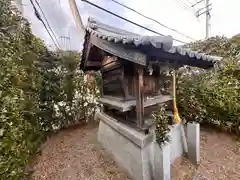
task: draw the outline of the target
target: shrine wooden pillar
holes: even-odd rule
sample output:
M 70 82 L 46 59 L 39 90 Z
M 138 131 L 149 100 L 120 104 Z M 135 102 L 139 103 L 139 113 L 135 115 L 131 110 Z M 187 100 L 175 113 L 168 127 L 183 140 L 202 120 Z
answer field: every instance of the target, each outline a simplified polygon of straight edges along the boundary
M 137 127 L 140 129 L 142 129 L 143 125 L 143 116 L 144 112 L 143 101 L 143 66 L 139 65 L 136 65 L 135 68 L 135 80 L 136 102 L 136 111 L 137 123 Z

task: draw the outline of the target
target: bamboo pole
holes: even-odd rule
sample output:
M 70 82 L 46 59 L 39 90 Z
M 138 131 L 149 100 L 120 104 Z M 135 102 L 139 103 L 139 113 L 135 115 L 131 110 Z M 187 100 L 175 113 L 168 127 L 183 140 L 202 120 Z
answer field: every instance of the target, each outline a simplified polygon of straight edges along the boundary
M 183 125 L 181 122 L 182 122 L 178 112 L 176 100 L 176 79 L 175 70 L 173 70 L 173 98 L 174 114 L 174 119 L 177 124 L 180 124 L 181 128 L 180 126 L 181 130 L 180 128 L 181 132 L 181 137 L 183 145 L 184 151 L 186 154 L 188 151 L 188 149 L 186 137 Z
M 173 101 L 174 115 L 174 119 L 178 125 L 179 124 L 181 123 L 181 119 L 178 112 L 176 101 L 176 79 L 175 70 L 173 70 Z

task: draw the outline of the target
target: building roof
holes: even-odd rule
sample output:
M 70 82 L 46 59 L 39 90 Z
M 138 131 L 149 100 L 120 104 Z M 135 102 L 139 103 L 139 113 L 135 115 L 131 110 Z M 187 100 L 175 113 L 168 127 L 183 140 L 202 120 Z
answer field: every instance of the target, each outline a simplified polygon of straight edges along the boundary
M 89 18 L 87 27 L 86 28 L 86 36 L 92 35 L 102 40 L 109 42 L 113 44 L 122 44 L 122 46 L 134 48 L 138 49 L 152 58 L 167 60 L 173 61 L 177 60 L 180 64 L 194 66 L 207 69 L 213 67 L 215 62 L 220 59 L 217 57 L 211 56 L 204 54 L 185 49 L 181 47 L 173 46 L 173 38 L 170 36 L 143 36 L 125 30 L 110 26 L 106 24 L 100 22 L 92 18 Z M 81 68 L 83 68 L 83 64 L 85 60 L 85 51 L 84 49 L 82 57 Z M 87 45 L 85 41 L 84 46 L 85 50 Z M 86 42 L 86 37 L 85 40 Z
M 168 50 L 172 47 L 173 39 L 171 36 L 143 36 L 121 29 L 110 26 L 102 23 L 93 19 L 94 18 L 89 18 L 88 25 L 86 30 L 90 33 L 104 40 L 106 40 L 110 42 L 126 44 L 131 44 L 137 47 L 142 46 L 151 45 L 156 48 L 163 48 L 167 51 Z

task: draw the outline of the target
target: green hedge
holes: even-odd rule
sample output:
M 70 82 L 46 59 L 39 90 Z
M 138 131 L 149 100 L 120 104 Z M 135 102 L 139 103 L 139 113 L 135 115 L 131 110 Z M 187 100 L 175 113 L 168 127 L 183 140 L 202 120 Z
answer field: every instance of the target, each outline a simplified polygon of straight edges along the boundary
M 80 54 L 76 52 L 49 52 L 42 41 L 34 36 L 31 32 L 30 24 L 18 14 L 15 8 L 11 7 L 10 0 L 0 1 L 0 35 L 1 39 L 0 44 L 0 136 L 0 179 L 21 180 L 26 178 L 26 172 L 25 167 L 30 161 L 32 156 L 36 152 L 48 133 L 78 122 L 82 120 L 91 119 L 96 107 L 96 98 L 98 94 L 98 90 L 94 87 L 87 84 L 84 78 L 84 73 L 78 69 L 79 66 Z
M 195 68 L 184 68 L 178 72 L 178 85 L 177 96 L 179 111 L 182 117 L 189 121 L 197 121 L 206 124 L 213 125 L 225 130 L 240 134 L 240 59 L 239 55 L 240 49 L 240 36 L 236 36 L 229 39 L 222 37 L 217 37 L 211 38 L 205 41 L 193 43 L 188 46 L 194 50 L 223 57 L 221 61 L 217 63 L 215 69 L 208 71 L 206 71 Z
M 166 107 L 167 106 L 159 106 L 157 110 L 158 111 L 153 112 L 153 117 L 155 128 L 156 141 L 159 145 L 161 147 L 167 143 L 170 139 L 169 132 L 170 134 L 169 123 L 168 125 L 169 118 L 167 114 Z

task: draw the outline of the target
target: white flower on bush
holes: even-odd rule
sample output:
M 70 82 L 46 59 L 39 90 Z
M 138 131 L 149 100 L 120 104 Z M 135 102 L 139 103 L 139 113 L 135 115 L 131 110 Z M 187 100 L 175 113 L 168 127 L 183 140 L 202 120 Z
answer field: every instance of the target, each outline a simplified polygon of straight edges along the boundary
M 7 112 L 6 108 L 3 108 L 2 113 L 7 113 Z
M 61 106 L 66 106 L 66 102 L 62 101 L 57 104 Z
M 5 129 L 0 129 L 0 137 L 3 136 L 4 130 Z
M 87 89 L 87 93 L 90 94 L 91 93 L 90 89 Z
M 67 111 L 70 111 L 70 106 L 65 106 L 65 110 Z
M 84 75 L 84 82 L 87 82 L 87 75 Z
M 54 104 L 54 109 L 57 113 L 59 110 L 59 106 L 56 104 Z
M 96 104 L 97 104 L 97 99 L 95 97 L 92 102 Z
M 52 127 L 53 130 L 57 130 L 61 128 L 59 127 L 61 126 L 53 124 Z

